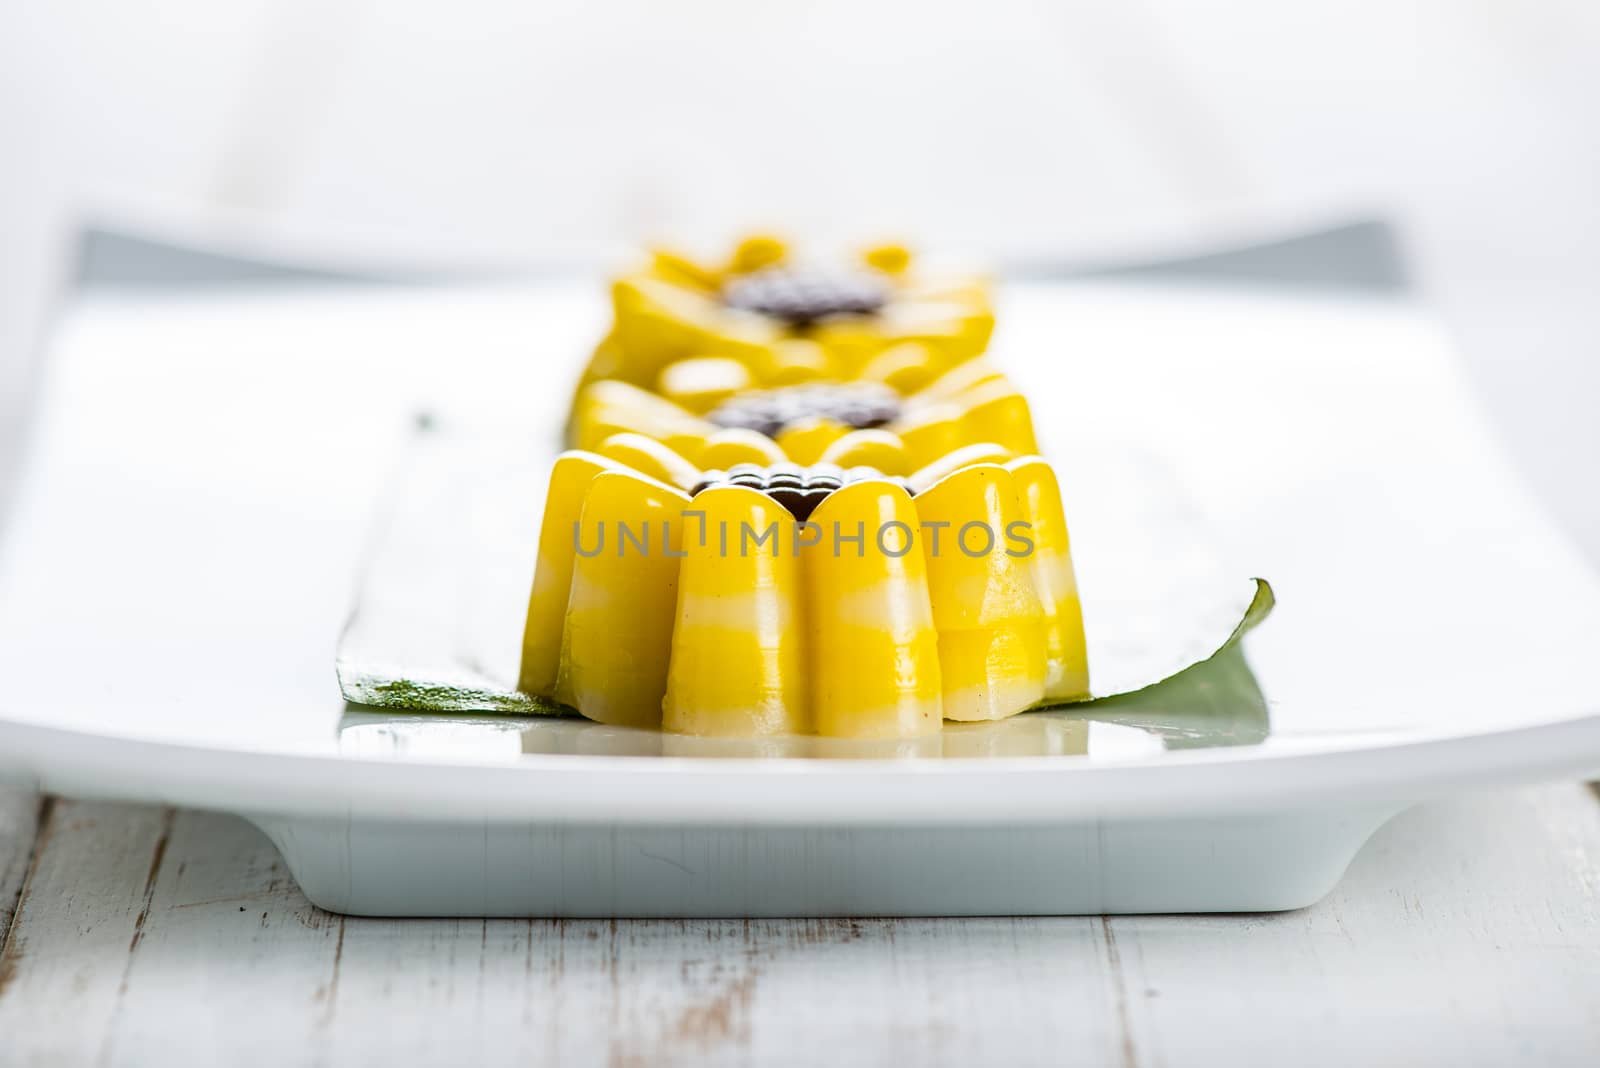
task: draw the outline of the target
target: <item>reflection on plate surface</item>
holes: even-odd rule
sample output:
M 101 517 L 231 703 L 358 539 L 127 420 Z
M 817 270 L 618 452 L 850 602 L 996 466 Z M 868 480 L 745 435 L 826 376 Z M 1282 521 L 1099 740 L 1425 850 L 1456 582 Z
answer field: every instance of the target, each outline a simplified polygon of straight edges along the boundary
M 350 706 L 339 727 L 339 751 L 352 756 L 439 760 L 512 761 L 524 754 L 561 754 L 618 757 L 901 759 L 1068 756 L 1115 762 L 1149 759 L 1169 750 L 1261 744 L 1270 733 L 1267 705 L 1240 647 L 1235 646 L 1155 687 L 1087 704 L 1029 713 L 993 723 L 946 723 L 940 734 L 914 739 L 865 740 L 792 735 L 760 738 L 708 738 L 605 725 L 574 717 L 526 717 L 385 713 Z

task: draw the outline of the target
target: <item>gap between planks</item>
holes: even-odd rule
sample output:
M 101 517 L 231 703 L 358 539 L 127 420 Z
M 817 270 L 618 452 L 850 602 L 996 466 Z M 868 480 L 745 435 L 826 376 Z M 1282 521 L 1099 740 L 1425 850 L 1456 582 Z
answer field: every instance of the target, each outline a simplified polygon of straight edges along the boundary
M 45 843 L 53 802 L 52 798 L 18 790 L 0 789 L 0 995 L 14 971 L 14 949 L 12 945 L 12 920 L 26 894 L 28 883 L 39 853 Z

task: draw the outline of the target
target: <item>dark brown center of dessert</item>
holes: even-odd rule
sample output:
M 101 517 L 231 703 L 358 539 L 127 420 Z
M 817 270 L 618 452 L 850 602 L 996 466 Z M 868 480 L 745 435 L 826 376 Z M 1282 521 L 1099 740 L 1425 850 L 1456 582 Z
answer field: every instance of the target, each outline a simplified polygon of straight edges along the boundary
M 889 299 L 889 288 L 886 280 L 871 273 L 859 271 L 787 267 L 773 267 L 734 277 L 723 286 L 722 298 L 726 306 L 779 319 L 796 328 L 804 328 L 833 316 L 872 315 L 881 310 Z
M 718 426 L 751 429 L 774 439 L 787 426 L 810 417 L 825 417 L 856 429 L 876 427 L 889 423 L 899 416 L 901 408 L 900 396 L 891 388 L 880 383 L 863 381 L 847 383 L 812 383 L 769 390 L 748 391 L 736 395 L 708 414 L 707 418 Z
M 915 494 L 907 480 L 888 476 L 873 468 L 862 466 L 845 469 L 827 463 L 806 467 L 787 463 L 765 467 L 754 464 L 735 465 L 726 471 L 717 470 L 704 472 L 701 479 L 691 490 L 691 497 L 716 486 L 739 486 L 763 492 L 786 509 L 798 520 L 807 521 L 820 503 L 843 486 L 869 479 L 886 480 Z

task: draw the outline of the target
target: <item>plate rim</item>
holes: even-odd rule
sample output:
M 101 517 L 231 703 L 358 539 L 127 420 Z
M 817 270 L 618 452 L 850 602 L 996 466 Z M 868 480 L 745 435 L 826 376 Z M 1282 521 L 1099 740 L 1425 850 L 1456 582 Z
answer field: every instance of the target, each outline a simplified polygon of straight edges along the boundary
M 1132 819 L 1182 819 L 1254 811 L 1261 814 L 1337 802 L 1419 801 L 1465 789 L 1600 774 L 1600 710 L 1578 716 L 1509 728 L 1307 752 L 1235 748 L 1167 753 L 1159 760 L 1092 763 L 1059 756 L 938 759 L 803 759 L 603 756 L 579 754 L 526 754 L 505 763 L 236 748 L 147 739 L 0 720 L 0 777 L 70 796 L 211 808 L 248 815 L 353 818 L 398 822 L 463 820 L 471 823 L 769 825 L 1020 825 Z M 726 805 L 729 790 L 740 791 L 737 809 Z

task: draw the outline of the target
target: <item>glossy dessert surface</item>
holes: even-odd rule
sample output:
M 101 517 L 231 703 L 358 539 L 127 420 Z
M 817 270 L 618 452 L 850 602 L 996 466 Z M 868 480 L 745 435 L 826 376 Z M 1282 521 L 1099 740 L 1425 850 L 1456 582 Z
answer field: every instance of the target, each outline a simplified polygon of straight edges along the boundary
M 930 276 L 903 245 L 878 245 L 843 263 L 801 259 L 778 239 L 756 235 L 715 265 L 663 250 L 613 285 L 613 323 L 577 389 L 567 430 L 572 449 L 555 462 L 525 632 L 520 690 L 561 703 L 596 721 L 703 735 L 813 734 L 834 737 L 912 737 L 939 732 L 944 721 L 1002 719 L 1044 702 L 1089 696 L 1084 634 L 1059 486 L 1038 451 L 1030 406 L 983 353 L 994 321 L 985 283 L 977 276 Z
M 558 457 L 550 478 L 537 567 L 526 625 L 519 689 L 560 702 L 597 721 L 702 734 L 814 733 L 833 736 L 902 737 L 937 731 L 944 719 L 1001 719 L 1048 698 L 1067 701 L 1088 695 L 1086 651 L 1059 501 L 1038 457 L 964 465 L 915 492 L 921 473 L 895 478 L 867 468 L 781 466 L 705 473 L 662 446 L 627 445 L 658 460 L 653 469 L 689 484 L 675 485 L 608 455 L 575 450 Z

